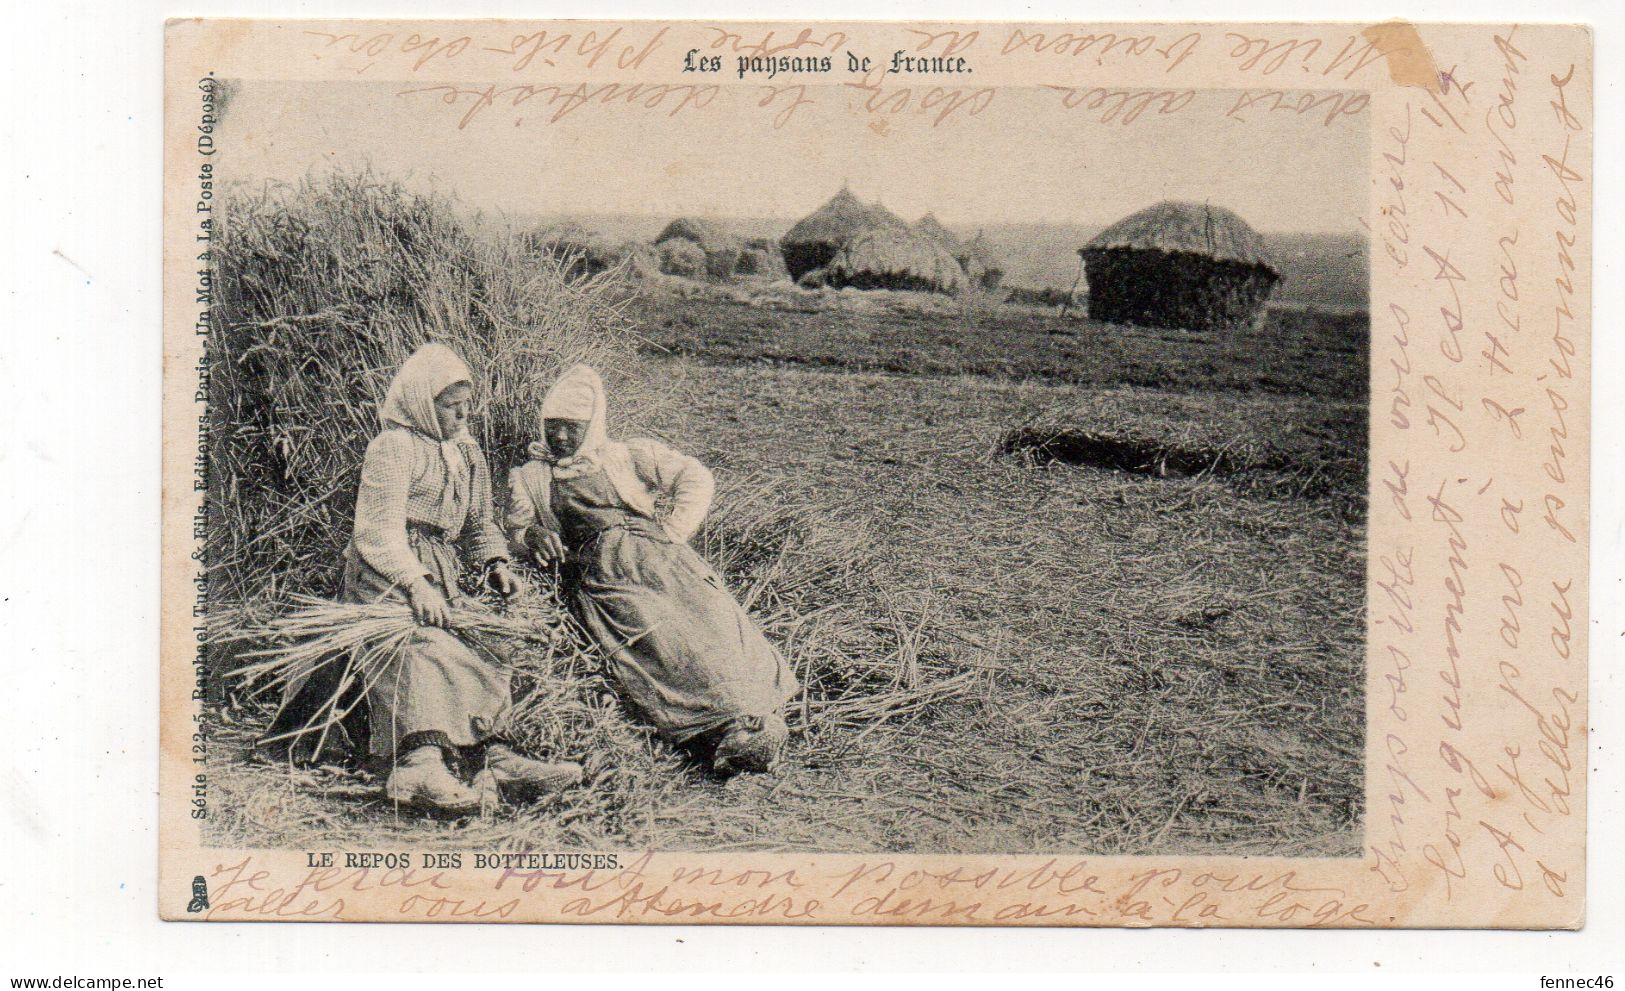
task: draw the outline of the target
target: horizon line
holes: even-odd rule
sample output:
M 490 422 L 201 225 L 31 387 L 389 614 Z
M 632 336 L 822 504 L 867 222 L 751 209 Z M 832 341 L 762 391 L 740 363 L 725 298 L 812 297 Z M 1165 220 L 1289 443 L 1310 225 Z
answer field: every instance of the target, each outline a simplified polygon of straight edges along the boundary
M 669 221 L 684 217 L 720 221 L 743 221 L 783 223 L 791 227 L 804 218 L 762 214 L 727 214 L 698 211 L 666 213 L 616 211 L 519 209 L 493 208 L 499 214 L 523 214 L 539 217 L 611 217 Z M 1107 220 L 1005 219 L 977 221 L 947 221 L 934 211 L 926 211 L 946 227 L 951 228 L 1028 226 L 1045 227 L 1107 227 L 1121 219 Z M 1356 235 L 1369 240 L 1368 231 L 1357 222 L 1349 228 L 1253 228 L 1261 234 Z

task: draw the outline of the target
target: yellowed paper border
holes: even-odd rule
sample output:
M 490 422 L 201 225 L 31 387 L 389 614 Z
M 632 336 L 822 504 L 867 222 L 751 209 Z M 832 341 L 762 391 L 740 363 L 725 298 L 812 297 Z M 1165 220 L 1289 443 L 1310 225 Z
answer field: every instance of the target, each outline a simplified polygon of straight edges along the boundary
M 1297 927 L 1578 927 L 1584 919 L 1591 184 L 1592 37 L 1583 27 L 1536 25 L 1190 25 L 806 24 L 186 21 L 168 25 L 166 60 L 164 504 L 160 914 L 169 919 Z M 1371 436 L 1368 595 L 1365 852 L 1357 859 L 617 853 L 614 869 L 406 870 L 312 867 L 305 851 L 213 849 L 202 844 L 197 815 L 207 811 L 207 740 L 199 736 L 198 465 L 202 222 L 209 218 L 208 78 L 399 81 L 454 88 L 460 107 L 492 106 L 520 72 L 527 87 L 612 81 L 670 87 L 663 107 L 704 100 L 681 73 L 682 52 L 711 46 L 721 33 L 734 46 L 793 44 L 844 51 L 910 51 L 973 59 L 977 87 L 1060 86 L 1102 113 L 1190 90 L 1310 93 L 1360 98 L 1371 119 Z M 210 908 L 189 912 L 195 877 L 204 878 Z M 773 127 L 768 110 L 745 126 Z

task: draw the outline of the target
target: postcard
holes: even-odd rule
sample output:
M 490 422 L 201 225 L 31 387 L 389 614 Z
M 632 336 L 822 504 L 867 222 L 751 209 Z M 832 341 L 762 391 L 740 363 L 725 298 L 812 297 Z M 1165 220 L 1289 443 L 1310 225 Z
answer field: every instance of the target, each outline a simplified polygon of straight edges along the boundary
M 1540 24 L 304 21 L 187 19 L 166 26 L 160 914 L 166 919 L 830 925 L 1579 928 L 1585 917 L 1593 39 L 1585 26 Z

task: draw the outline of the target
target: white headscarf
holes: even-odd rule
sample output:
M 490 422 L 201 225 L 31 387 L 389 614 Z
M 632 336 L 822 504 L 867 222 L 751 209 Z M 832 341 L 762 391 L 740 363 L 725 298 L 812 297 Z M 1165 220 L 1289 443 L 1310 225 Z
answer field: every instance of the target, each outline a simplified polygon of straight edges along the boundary
M 450 348 L 442 343 L 430 342 L 417 349 L 398 370 L 387 391 L 380 413 L 380 420 L 385 428 L 401 427 L 412 431 L 436 443 L 446 470 L 449 484 L 442 496 L 443 509 L 448 498 L 458 505 L 466 505 L 468 472 L 461 470 L 468 463 L 460 449 L 462 443 L 472 443 L 465 428 L 453 436 L 443 436 L 434 400 L 450 386 L 460 383 L 473 384 L 473 375 L 465 362 Z
M 607 441 L 607 404 L 601 378 L 591 366 L 580 364 L 568 368 L 544 397 L 540 417 L 544 440 L 530 445 L 530 454 L 554 464 L 554 478 L 565 479 L 591 473 L 598 468 L 602 450 Z M 587 431 L 574 453 L 562 458 L 555 457 L 546 439 L 545 424 L 547 419 L 565 419 L 588 422 Z
M 551 464 L 553 478 L 562 480 L 590 474 L 602 468 L 628 508 L 650 518 L 654 516 L 654 500 L 646 485 L 639 479 L 632 465 L 630 453 L 625 444 L 609 440 L 607 434 L 607 404 L 604 386 L 598 373 L 589 365 L 577 364 L 566 370 L 544 397 L 540 417 L 544 439 L 546 419 L 585 420 L 588 424 L 585 436 L 575 452 L 564 458 L 555 457 L 545 440 L 528 445 L 532 456 Z

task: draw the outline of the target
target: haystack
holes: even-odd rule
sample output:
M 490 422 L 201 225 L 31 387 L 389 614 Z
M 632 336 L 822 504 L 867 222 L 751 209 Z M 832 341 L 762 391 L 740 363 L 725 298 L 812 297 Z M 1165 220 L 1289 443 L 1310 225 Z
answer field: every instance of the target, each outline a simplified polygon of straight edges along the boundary
M 1207 330 L 1247 326 L 1257 319 L 1279 277 L 1279 270 L 1266 253 L 1262 237 L 1236 214 L 1224 208 L 1190 202 L 1164 201 L 1130 216 L 1107 228 L 1081 250 L 1090 289 L 1089 309 L 1092 319 L 1145 326 Z
M 957 260 L 966 277 L 968 285 L 987 291 L 997 290 L 1005 274 L 1005 264 L 981 232 L 969 241 L 963 241 L 941 224 L 933 213 L 928 213 L 911 227 L 914 232 L 939 244 Z
M 664 274 L 698 279 L 706 277 L 708 268 L 708 256 L 702 247 L 696 242 L 686 238 L 672 238 L 660 242 L 657 248 L 659 259 L 659 269 Z
M 660 260 L 657 250 L 647 243 L 634 240 L 626 240 L 615 247 L 615 264 L 622 267 L 627 277 L 635 279 L 647 278 L 660 273 Z
M 868 205 L 872 216 L 877 226 L 902 230 L 908 229 L 909 225 L 902 218 L 885 207 L 879 200 Z
M 797 286 L 804 289 L 820 289 L 829 285 L 827 268 L 820 267 L 807 272 L 795 281 Z
M 852 238 L 836 254 L 827 267 L 829 285 L 840 287 L 850 286 L 861 289 L 896 289 L 955 293 L 966 286 L 965 275 L 957 260 L 941 245 L 907 229 L 878 228 Z
M 725 280 L 734 274 L 742 246 L 739 239 L 719 224 L 703 218 L 679 217 L 670 222 L 656 238 L 654 243 L 658 247 L 671 240 L 686 240 L 702 248 L 706 258 L 704 275 L 715 280 Z
M 754 238 L 747 241 L 740 252 L 735 272 L 741 275 L 750 275 L 776 279 L 789 277 L 777 242 L 767 238 Z
M 907 229 L 907 224 L 883 208 L 863 203 L 844 186 L 837 194 L 817 210 L 794 225 L 780 240 L 784 261 L 791 277 L 797 280 L 812 270 L 829 265 L 842 246 L 853 237 L 876 228 Z
M 933 213 L 926 213 L 911 229 L 916 233 L 936 242 L 958 259 L 965 250 L 965 244 L 938 221 Z
M 567 221 L 553 224 L 524 234 L 521 239 L 526 249 L 536 256 L 555 259 L 563 265 L 566 277 L 573 280 L 594 276 L 613 268 L 622 257 L 619 247 L 603 234 L 588 229 L 577 223 Z
M 999 288 L 1006 273 L 1007 266 L 1003 257 L 982 233 L 978 232 L 956 255 L 972 284 L 985 291 L 992 291 Z
M 397 367 L 425 340 L 444 341 L 474 370 L 483 409 L 472 427 L 497 472 L 525 458 L 542 396 L 562 369 L 581 361 L 606 369 L 628 368 L 636 350 L 631 328 L 618 312 L 615 287 L 600 279 L 571 280 L 565 266 L 539 259 L 534 235 L 475 229 L 450 199 L 415 193 L 369 174 L 336 173 L 261 192 L 236 188 L 218 208 L 226 220 L 210 248 L 216 302 L 210 313 L 206 557 L 212 602 L 266 603 L 289 593 L 330 594 L 339 587 L 340 549 L 351 536 L 357 477 L 365 449 L 378 429 L 378 406 Z M 654 393 L 635 379 L 617 375 L 617 406 L 636 412 Z

